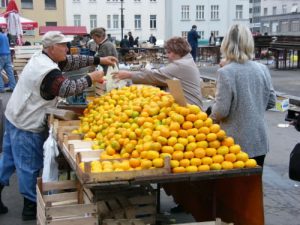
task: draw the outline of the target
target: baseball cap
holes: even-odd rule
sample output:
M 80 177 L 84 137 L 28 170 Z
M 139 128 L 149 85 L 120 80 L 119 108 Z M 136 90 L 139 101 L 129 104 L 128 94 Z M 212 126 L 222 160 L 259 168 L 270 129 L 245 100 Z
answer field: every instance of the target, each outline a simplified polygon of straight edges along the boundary
M 55 44 L 62 43 L 66 43 L 72 41 L 72 38 L 68 38 L 63 35 L 60 31 L 49 31 L 43 35 L 42 40 L 42 44 L 44 48 L 49 47 L 54 45 Z

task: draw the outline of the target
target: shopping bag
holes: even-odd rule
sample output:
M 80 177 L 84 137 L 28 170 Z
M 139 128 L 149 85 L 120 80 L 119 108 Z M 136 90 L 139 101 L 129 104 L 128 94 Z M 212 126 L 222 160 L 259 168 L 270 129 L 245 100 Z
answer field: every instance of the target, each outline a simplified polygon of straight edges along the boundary
M 43 147 L 44 151 L 44 165 L 42 177 L 43 181 L 46 182 L 57 181 L 58 179 L 58 163 L 56 162 L 56 158 L 59 154 L 57 144 L 53 136 L 53 130 L 52 125 L 49 130 L 49 136 L 47 139 L 44 143 Z
M 298 143 L 294 148 L 290 154 L 289 169 L 289 178 L 296 181 L 300 181 L 300 143 Z

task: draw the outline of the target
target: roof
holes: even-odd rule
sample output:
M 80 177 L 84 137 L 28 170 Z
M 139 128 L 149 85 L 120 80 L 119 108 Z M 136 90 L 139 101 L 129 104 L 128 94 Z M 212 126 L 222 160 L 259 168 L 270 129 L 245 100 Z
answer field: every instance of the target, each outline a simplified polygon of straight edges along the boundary
M 68 35 L 83 35 L 87 34 L 87 30 L 85 26 L 40 26 L 39 30 L 39 34 L 42 35 L 49 31 L 61 31 L 63 34 Z

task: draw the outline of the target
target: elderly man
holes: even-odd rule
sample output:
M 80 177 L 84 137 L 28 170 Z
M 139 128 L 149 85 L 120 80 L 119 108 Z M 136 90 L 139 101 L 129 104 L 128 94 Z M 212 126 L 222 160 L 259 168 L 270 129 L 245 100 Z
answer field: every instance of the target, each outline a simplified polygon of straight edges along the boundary
M 35 188 L 38 175 L 43 166 L 43 144 L 45 140 L 46 122 L 46 108 L 55 106 L 57 102 L 57 96 L 65 97 L 83 92 L 84 89 L 92 85 L 92 82 L 102 82 L 103 76 L 103 72 L 96 71 L 76 80 L 70 80 L 62 75 L 62 71 L 78 69 L 81 66 L 96 65 L 100 63 L 113 65 L 118 59 L 111 57 L 104 58 L 81 56 L 75 59 L 66 55 L 68 49 L 67 44 L 71 39 L 67 38 L 58 31 L 50 31 L 45 34 L 42 39 L 43 50 L 34 54 L 24 68 L 19 80 L 9 101 L 5 113 L 5 131 L 3 141 L 3 152 L 0 159 L 0 194 L 2 191 L 3 187 L 9 185 L 9 179 L 16 169 L 19 181 L 19 189 L 24 198 L 24 205 L 22 215 L 22 220 L 31 220 L 36 218 L 36 192 Z M 0 197 L 0 214 L 4 214 L 8 211 L 7 207 L 3 204 Z

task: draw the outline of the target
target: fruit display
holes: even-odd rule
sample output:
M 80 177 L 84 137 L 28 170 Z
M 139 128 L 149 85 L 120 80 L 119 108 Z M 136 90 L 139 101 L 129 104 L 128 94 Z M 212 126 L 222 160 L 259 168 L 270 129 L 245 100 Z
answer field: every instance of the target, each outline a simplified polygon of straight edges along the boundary
M 194 105 L 181 106 L 176 103 L 172 95 L 157 88 L 150 86 L 134 86 L 124 87 L 120 89 L 115 89 L 89 103 L 83 114 L 79 128 L 72 132 L 82 134 L 84 140 L 90 140 L 94 141 L 93 149 L 105 149 L 100 157 L 101 160 L 91 162 L 91 168 L 92 172 L 102 172 L 135 170 L 159 168 L 164 167 L 164 158 L 169 156 L 170 164 L 173 173 L 194 172 L 213 170 L 224 170 L 256 167 L 257 163 L 254 159 L 250 159 L 247 153 L 241 150 L 241 146 L 236 143 L 232 137 L 228 137 L 225 131 L 202 111 L 198 106 Z M 83 164 L 79 166 L 84 169 Z

